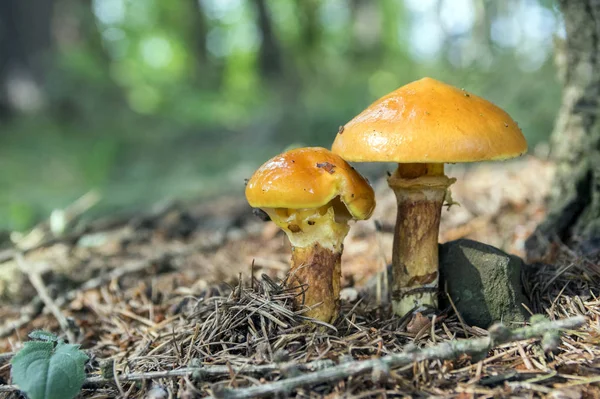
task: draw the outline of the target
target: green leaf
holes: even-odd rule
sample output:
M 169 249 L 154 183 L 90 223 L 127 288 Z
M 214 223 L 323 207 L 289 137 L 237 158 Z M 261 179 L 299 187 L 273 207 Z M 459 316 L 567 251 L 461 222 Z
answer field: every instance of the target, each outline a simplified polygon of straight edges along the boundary
M 12 379 L 19 389 L 27 394 L 30 399 L 72 399 L 78 394 L 85 379 L 84 366 L 89 357 L 79 349 L 79 345 L 68 344 L 60 341 L 32 341 L 25 343 L 23 348 L 12 358 Z

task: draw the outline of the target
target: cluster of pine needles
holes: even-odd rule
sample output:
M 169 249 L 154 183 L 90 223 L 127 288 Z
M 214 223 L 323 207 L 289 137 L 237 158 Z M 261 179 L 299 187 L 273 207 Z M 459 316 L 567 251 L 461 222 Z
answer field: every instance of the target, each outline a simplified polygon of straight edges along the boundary
M 377 306 L 361 292 L 356 300 L 343 302 L 341 314 L 334 325 L 321 324 L 317 326 L 303 315 L 306 310 L 293 307 L 297 289 L 284 289 L 285 285 L 266 276 L 231 285 L 209 286 L 200 295 L 190 296 L 177 291 L 162 293 L 143 283 L 136 287 L 124 290 L 116 282 L 78 295 L 70 305 L 81 319 L 87 335 L 78 339 L 93 344 L 84 346 L 91 359 L 87 366 L 87 378 L 81 398 L 142 398 L 247 397 L 244 388 L 263 386 L 267 396 L 310 398 L 333 397 L 363 398 L 374 397 L 504 397 L 512 395 L 532 397 L 598 397 L 600 378 L 600 338 L 599 329 L 600 299 L 595 296 L 598 278 L 592 262 L 572 258 L 558 268 L 541 265 L 531 271 L 527 279 L 534 310 L 553 320 L 582 315 L 587 317 L 587 326 L 562 334 L 551 350 L 535 339 L 503 344 L 480 356 L 466 353 L 447 360 L 423 360 L 397 368 L 375 367 L 371 371 L 283 390 L 275 389 L 269 393 L 269 384 L 347 363 L 350 371 L 361 360 L 382 358 L 391 354 L 428 348 L 446 342 L 487 336 L 489 331 L 466 325 L 452 309 L 402 318 L 394 317 L 386 306 Z M 0 364 L 0 372 L 6 374 L 9 366 Z

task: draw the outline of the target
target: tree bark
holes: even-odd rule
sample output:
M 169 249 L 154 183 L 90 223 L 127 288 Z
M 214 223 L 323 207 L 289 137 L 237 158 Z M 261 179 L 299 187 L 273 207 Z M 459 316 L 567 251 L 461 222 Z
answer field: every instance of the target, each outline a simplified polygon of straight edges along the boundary
M 600 0 L 559 0 L 564 17 L 567 37 L 563 54 L 558 54 L 564 61 L 561 73 L 563 81 L 562 105 L 557 118 L 551 140 L 551 155 L 558 165 L 549 203 L 549 213 L 546 219 L 526 242 L 527 255 L 530 261 L 541 260 L 547 255 L 555 242 L 563 242 L 587 256 L 599 255 L 600 247 L 600 47 Z

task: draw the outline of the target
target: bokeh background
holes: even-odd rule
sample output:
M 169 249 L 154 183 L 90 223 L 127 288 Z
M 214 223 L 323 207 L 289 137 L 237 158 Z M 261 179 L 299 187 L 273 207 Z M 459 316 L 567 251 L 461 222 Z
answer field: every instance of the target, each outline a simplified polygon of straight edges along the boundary
M 381 95 L 420 77 L 431 76 L 479 94 L 505 108 L 522 128 L 532 148 L 548 139 L 560 101 L 560 87 L 555 68 L 555 52 L 565 34 L 555 0 L 52 0 L 2 0 L 0 8 L 0 230 L 22 230 L 48 216 L 52 209 L 64 207 L 92 188 L 102 193 L 102 202 L 93 211 L 102 213 L 145 208 L 164 198 L 200 199 L 228 193 L 242 193 L 244 179 L 265 160 L 292 145 L 320 145 L 328 148 L 339 127 Z

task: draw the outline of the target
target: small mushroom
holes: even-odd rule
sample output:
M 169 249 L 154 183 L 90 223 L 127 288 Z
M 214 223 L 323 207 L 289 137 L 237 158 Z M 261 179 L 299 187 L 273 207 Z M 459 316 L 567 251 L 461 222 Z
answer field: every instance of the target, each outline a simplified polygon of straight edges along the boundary
M 397 162 L 399 167 L 387 180 L 397 198 L 397 213 L 392 260 L 393 266 L 392 302 L 395 313 L 402 316 L 415 308 L 426 306 L 437 306 L 438 276 L 438 238 L 441 209 L 445 199 L 450 198 L 448 188 L 455 180 L 444 175 L 444 163 L 473 162 L 487 160 L 503 160 L 519 156 L 527 151 L 527 144 L 517 124 L 506 112 L 483 98 L 430 78 L 424 78 L 399 88 L 376 101 L 344 126 L 343 133 L 336 136 L 331 150 L 348 161 L 365 162 Z
M 349 230 L 348 222 L 353 219 L 361 220 L 369 218 L 375 206 L 374 192 L 366 180 L 340 157 L 323 148 L 314 147 L 290 150 L 269 160 L 256 171 L 246 185 L 246 198 L 252 207 L 262 209 L 287 235 L 292 245 L 292 254 L 289 285 L 306 287 L 303 295 L 298 295 L 297 300 L 310 308 L 306 315 L 325 322 L 333 322 L 339 313 L 340 300 L 341 258 L 343 247 L 343 241 Z

